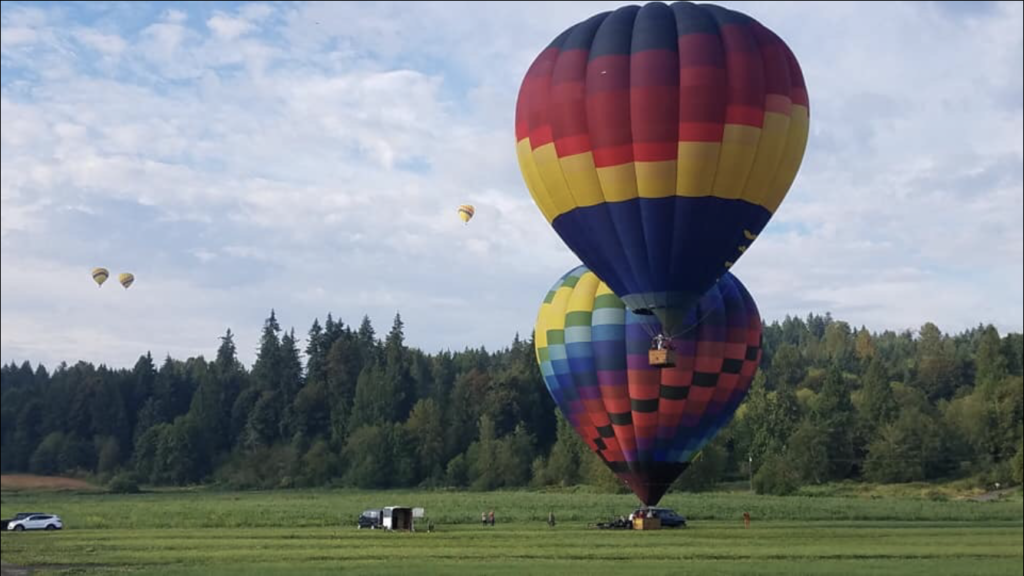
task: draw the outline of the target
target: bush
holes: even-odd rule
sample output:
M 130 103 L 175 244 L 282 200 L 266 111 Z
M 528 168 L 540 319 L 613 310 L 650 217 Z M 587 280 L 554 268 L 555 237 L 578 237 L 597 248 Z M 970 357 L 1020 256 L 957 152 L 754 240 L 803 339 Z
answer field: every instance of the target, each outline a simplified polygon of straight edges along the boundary
M 140 492 L 138 480 L 135 474 L 127 472 L 123 472 L 117 475 L 108 483 L 108 488 L 111 493 L 120 494 L 136 494 Z
M 45 437 L 30 457 L 29 464 L 29 471 L 35 474 L 42 475 L 51 475 L 56 474 L 59 470 L 59 466 L 58 457 L 63 448 L 65 441 L 64 435 L 59 432 L 53 432 Z
M 325 440 L 317 440 L 302 458 L 302 465 L 304 480 L 304 484 L 312 486 L 322 486 L 337 475 L 339 467 L 338 460 Z
M 778 495 L 788 495 L 794 493 L 799 486 L 797 475 L 788 465 L 782 456 L 774 455 L 768 458 L 753 477 L 753 484 L 755 492 L 759 494 Z
M 451 487 L 463 487 L 467 484 L 468 468 L 465 458 L 461 453 L 452 459 L 448 464 L 446 470 L 446 484 Z
M 241 490 L 262 489 L 266 490 L 282 487 L 293 487 L 301 461 L 294 447 L 289 445 L 280 446 L 262 447 L 246 453 L 236 454 L 216 470 L 214 474 L 215 482 L 224 487 Z
M 726 468 L 728 456 L 725 450 L 720 447 L 716 441 L 705 446 L 701 451 L 691 462 L 687 468 L 673 484 L 672 491 L 699 492 L 712 490 L 721 478 Z M 621 484 L 616 477 L 616 484 Z

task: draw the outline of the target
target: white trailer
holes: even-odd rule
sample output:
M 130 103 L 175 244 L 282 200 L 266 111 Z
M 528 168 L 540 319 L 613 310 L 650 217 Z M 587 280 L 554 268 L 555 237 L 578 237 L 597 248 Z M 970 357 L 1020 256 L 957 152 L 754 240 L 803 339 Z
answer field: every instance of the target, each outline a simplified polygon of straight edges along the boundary
M 423 508 L 416 508 L 396 506 L 390 506 L 382 509 L 383 514 L 382 525 L 384 529 L 391 530 L 415 531 L 415 520 L 423 517 L 424 513 Z

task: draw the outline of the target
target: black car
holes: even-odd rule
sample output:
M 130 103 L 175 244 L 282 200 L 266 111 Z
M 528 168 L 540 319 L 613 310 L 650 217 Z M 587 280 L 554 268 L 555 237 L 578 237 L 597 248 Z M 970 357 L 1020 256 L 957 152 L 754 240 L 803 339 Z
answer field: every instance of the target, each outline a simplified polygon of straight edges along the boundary
M 381 510 L 367 510 L 362 512 L 357 521 L 357 527 L 360 529 L 377 529 L 382 527 L 383 515 Z
M 671 528 L 680 527 L 686 527 L 686 518 L 673 510 L 668 508 L 661 508 L 651 507 L 653 508 L 639 509 L 635 510 L 629 517 L 631 522 L 642 510 L 646 516 L 660 519 L 662 526 Z
M 8 519 L 4 519 L 0 520 L 0 530 L 6 531 L 10 522 L 24 519 L 34 515 L 38 515 L 42 513 L 32 512 L 34 513 L 20 513 L 16 514 L 14 518 Z

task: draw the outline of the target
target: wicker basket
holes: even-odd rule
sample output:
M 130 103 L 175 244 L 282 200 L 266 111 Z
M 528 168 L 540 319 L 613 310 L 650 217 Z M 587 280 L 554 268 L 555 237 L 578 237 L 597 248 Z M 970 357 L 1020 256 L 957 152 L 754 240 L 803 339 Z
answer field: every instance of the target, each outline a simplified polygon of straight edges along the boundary
M 653 367 L 675 367 L 675 356 L 673 351 L 668 349 L 655 349 L 649 351 L 649 364 Z
M 633 529 L 638 530 L 658 530 L 662 527 L 660 518 L 644 517 L 646 518 L 634 518 L 633 523 Z

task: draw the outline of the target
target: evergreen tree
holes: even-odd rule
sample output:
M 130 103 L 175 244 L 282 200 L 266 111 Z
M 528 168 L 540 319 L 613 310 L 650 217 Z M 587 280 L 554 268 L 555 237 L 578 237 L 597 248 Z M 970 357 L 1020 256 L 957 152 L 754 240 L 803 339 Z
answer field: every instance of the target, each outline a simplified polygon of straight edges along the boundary
M 257 357 L 252 370 L 253 383 L 260 391 L 267 392 L 276 391 L 282 378 L 282 357 L 281 342 L 279 334 L 281 330 L 276 318 L 276 313 L 272 310 L 270 315 L 265 321 L 261 337 Z

